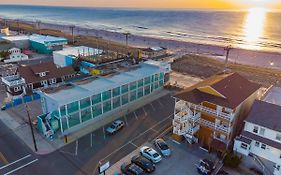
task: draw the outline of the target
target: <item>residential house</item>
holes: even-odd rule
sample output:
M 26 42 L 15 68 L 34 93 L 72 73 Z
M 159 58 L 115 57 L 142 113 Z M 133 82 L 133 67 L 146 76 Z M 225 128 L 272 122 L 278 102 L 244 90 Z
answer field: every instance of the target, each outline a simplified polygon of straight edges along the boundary
M 269 168 L 273 168 L 274 175 L 281 175 L 281 114 L 281 106 L 263 101 L 255 101 L 251 110 L 248 116 L 245 120 L 244 128 L 240 135 L 241 136 L 236 137 L 233 150 L 246 156 L 250 155 L 254 155 L 268 160 L 274 163 L 274 167 L 267 167 Z
M 2 81 L 6 87 L 6 92 L 7 90 L 8 97 L 25 95 L 33 92 L 33 90 L 40 88 L 44 88 L 55 85 L 64 81 L 72 78 L 76 75 L 75 72 L 71 66 L 62 68 L 57 68 L 55 64 L 52 62 L 46 62 L 48 63 L 43 63 L 32 65 L 20 65 L 17 70 L 17 74 L 15 75 L 10 76 L 2 77 Z
M 4 62 L 7 63 L 16 62 L 26 60 L 28 59 L 28 56 L 25 54 L 21 52 L 21 49 L 15 48 L 10 48 L 12 49 L 8 49 L 10 50 L 8 51 L 10 55 L 9 54 L 9 59 L 5 59 Z
M 187 89 L 174 95 L 175 102 L 175 106 L 173 124 L 173 130 L 174 136 L 184 136 L 190 143 L 197 142 L 201 143 L 203 148 L 216 151 L 222 153 L 233 143 L 232 141 L 242 128 L 243 121 L 248 113 L 254 101 L 259 95 L 260 85 L 249 81 L 237 73 L 233 73 L 229 74 L 215 75 Z

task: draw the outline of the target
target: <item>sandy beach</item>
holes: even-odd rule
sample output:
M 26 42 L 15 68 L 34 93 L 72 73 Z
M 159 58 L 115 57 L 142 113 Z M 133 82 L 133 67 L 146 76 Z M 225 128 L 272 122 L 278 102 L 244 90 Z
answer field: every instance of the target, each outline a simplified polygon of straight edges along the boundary
M 179 57 L 186 54 L 193 54 L 206 56 L 221 60 L 225 59 L 225 52 L 224 47 L 213 45 L 202 44 L 187 42 L 166 39 L 141 36 L 130 34 L 128 42 L 131 47 L 142 47 L 142 48 L 159 46 L 168 48 L 169 51 L 175 54 Z M 249 50 L 237 48 L 233 48 L 230 52 L 229 61 L 240 64 L 256 66 L 275 69 L 281 69 L 281 53 L 275 52 L 268 52 L 256 50 Z M 74 35 L 87 37 L 91 36 L 97 38 L 115 42 L 121 45 L 125 46 L 125 34 L 121 33 L 109 31 L 92 29 L 75 26 L 74 31 Z M 71 34 L 71 30 L 69 25 L 63 25 L 44 23 L 40 22 L 40 29 L 46 29 L 57 30 L 67 34 Z M 36 27 L 36 22 L 25 21 L 21 21 L 21 23 L 26 23 Z M 226 42 L 226 46 L 228 45 Z
M 129 45 L 133 47 L 152 47 L 159 46 L 168 48 L 172 52 L 178 55 L 192 54 L 196 54 L 208 56 L 220 60 L 225 58 L 225 51 L 223 47 L 219 46 L 187 42 L 172 40 L 157 38 L 148 37 L 135 35 L 129 35 Z M 250 50 L 234 48 L 230 52 L 229 59 L 231 62 L 236 63 L 248 65 L 264 67 L 268 68 L 281 69 L 281 53 L 273 52 L 269 52 L 254 50 Z M 114 41 L 118 43 L 125 44 L 125 37 L 123 33 L 114 32 L 102 30 L 90 29 L 76 27 L 74 30 L 75 35 L 101 37 L 106 40 Z M 71 32 L 69 26 L 61 25 L 55 25 L 53 24 L 41 23 L 42 28 L 54 29 L 55 30 L 60 30 L 67 33 Z

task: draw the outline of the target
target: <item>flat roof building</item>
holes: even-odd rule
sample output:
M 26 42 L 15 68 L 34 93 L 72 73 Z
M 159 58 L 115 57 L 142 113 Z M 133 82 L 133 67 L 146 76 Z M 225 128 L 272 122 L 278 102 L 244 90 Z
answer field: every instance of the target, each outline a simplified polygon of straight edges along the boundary
M 37 51 L 38 53 L 45 54 L 52 54 L 53 52 L 54 51 L 63 49 L 63 45 L 66 45 L 67 43 L 67 39 L 61 37 L 49 36 L 34 34 L 29 36 L 27 35 L 23 35 L 9 36 L 1 37 L 4 39 L 10 41 L 16 45 L 16 47 L 23 49 L 31 49 Z
M 170 70 L 167 69 L 168 65 L 157 66 L 151 62 L 145 62 L 138 65 L 134 65 L 126 70 L 117 72 L 106 76 L 93 77 L 66 84 L 58 88 L 43 90 L 45 91 L 40 92 L 43 111 L 44 115 L 38 116 L 38 126 L 43 133 L 47 133 L 46 121 L 49 121 L 52 129 L 60 131 L 63 136 L 76 131 L 90 124 L 98 124 L 96 122 L 104 117 L 106 113 L 117 111 L 137 100 L 141 100 L 142 97 L 147 96 L 158 90 L 160 90 L 168 80 Z M 55 122 L 54 126 L 51 125 Z
M 73 64 L 73 61 L 76 57 L 81 56 L 93 57 L 94 58 L 98 55 L 102 54 L 103 51 L 99 49 L 92 48 L 84 46 L 79 46 L 77 47 L 73 47 L 63 48 L 63 50 L 53 52 L 54 63 L 59 66 L 62 67 L 69 66 Z

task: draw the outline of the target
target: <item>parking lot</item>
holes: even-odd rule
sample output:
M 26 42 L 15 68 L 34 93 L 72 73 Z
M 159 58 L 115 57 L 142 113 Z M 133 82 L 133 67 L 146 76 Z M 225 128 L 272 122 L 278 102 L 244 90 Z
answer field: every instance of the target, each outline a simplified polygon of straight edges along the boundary
M 172 155 L 170 157 L 166 157 L 161 160 L 161 162 L 156 164 L 156 168 L 155 172 L 151 173 L 154 175 L 189 175 L 194 175 L 198 174 L 195 164 L 198 164 L 199 160 L 202 159 L 206 158 L 211 160 L 215 160 L 216 158 L 215 154 L 210 154 L 203 150 L 199 148 L 199 145 L 190 145 L 186 143 L 179 143 L 175 142 L 171 139 L 169 137 L 165 137 L 165 139 L 167 143 L 172 151 Z M 132 157 L 139 154 L 139 151 L 140 147 L 139 147 L 123 158 L 115 164 L 110 167 L 111 168 L 107 170 L 106 174 L 108 174 L 112 175 L 115 173 L 120 173 L 120 168 L 122 164 L 126 162 L 126 163 L 130 162 Z M 153 142 L 148 142 L 143 145 L 151 147 L 157 150 L 153 144 L 151 143 Z
M 102 162 L 109 161 L 113 164 L 121 159 L 125 156 L 129 154 L 144 143 L 152 141 L 154 138 L 171 126 L 172 119 L 173 115 L 174 101 L 170 96 L 171 95 L 166 95 L 132 112 L 127 115 L 121 117 L 120 119 L 125 122 L 125 127 L 114 135 L 107 135 L 105 131 L 109 124 L 97 130 L 92 133 L 86 135 L 74 142 L 67 145 L 59 150 L 61 154 L 62 154 L 72 161 L 78 167 L 82 167 L 85 174 L 97 174 L 97 170 L 98 162 Z

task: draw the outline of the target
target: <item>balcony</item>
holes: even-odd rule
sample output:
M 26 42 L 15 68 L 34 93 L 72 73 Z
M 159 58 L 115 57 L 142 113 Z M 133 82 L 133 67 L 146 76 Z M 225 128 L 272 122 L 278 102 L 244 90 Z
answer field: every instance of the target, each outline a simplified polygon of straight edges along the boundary
M 197 125 L 193 127 L 190 127 L 187 131 L 188 134 L 193 135 L 197 132 L 199 132 L 197 131 L 201 128 L 199 127 L 201 126 Z
M 231 128 L 230 127 L 226 127 L 218 124 L 216 124 L 207 120 L 201 119 L 200 120 L 200 124 L 201 124 L 215 130 L 226 133 L 227 134 L 229 134 L 231 132 Z
M 16 86 L 20 85 L 25 84 L 25 80 L 18 75 L 14 75 L 10 76 L 4 77 L 1 78 L 3 83 L 8 86 L 10 87 L 15 86 Z
M 216 110 L 200 105 L 196 105 L 191 103 L 188 103 L 188 107 L 191 109 L 195 109 L 193 110 L 198 111 L 210 114 L 210 115 L 219 117 L 220 118 L 230 121 L 232 121 L 234 117 L 234 115 L 233 114 L 229 114 L 224 112 L 219 112 Z

